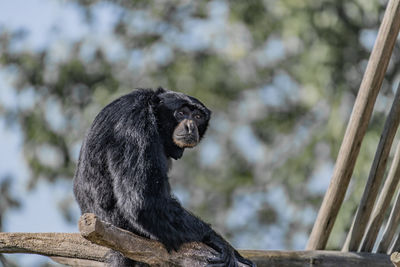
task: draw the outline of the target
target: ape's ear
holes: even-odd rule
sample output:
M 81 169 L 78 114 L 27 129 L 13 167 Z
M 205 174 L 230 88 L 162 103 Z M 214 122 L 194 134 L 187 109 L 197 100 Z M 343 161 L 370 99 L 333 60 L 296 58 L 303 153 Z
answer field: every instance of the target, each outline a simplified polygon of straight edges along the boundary
M 158 87 L 155 93 L 157 95 L 161 94 L 166 92 L 167 90 L 161 87 Z
M 154 106 L 158 105 L 160 102 L 161 101 L 159 95 L 166 92 L 166 90 L 164 88 L 160 87 L 158 87 L 156 91 L 154 93 L 150 101 L 150 104 Z

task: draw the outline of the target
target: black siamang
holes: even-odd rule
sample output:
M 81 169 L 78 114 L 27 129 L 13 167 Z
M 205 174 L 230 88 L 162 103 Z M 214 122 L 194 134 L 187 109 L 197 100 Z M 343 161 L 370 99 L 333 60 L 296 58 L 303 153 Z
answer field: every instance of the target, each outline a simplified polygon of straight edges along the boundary
M 138 89 L 117 99 L 105 107 L 96 117 L 83 143 L 74 180 L 74 193 L 82 213 L 93 213 L 103 220 L 142 236 L 160 241 L 168 251 L 177 250 L 183 243 L 194 241 L 202 242 L 214 249 L 221 255 L 217 258 L 209 259 L 210 266 L 237 266 L 239 261 L 250 266 L 256 266 L 249 260 L 244 258 L 225 240 L 207 224 L 183 208 L 171 193 L 170 186 L 167 175 L 171 159 L 181 158 L 185 148 L 195 147 L 206 132 L 211 112 L 199 100 L 183 94 L 160 88 L 154 91 L 150 89 Z M 115 252 L 110 262 L 111 266 L 132 266 L 136 263 Z

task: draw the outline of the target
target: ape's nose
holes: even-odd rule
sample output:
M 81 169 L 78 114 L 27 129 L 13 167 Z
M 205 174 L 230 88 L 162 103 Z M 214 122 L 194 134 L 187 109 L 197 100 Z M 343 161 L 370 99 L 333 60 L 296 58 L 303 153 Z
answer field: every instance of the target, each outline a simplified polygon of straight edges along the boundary
M 195 131 L 195 127 L 196 127 L 194 122 L 191 120 L 186 120 L 185 125 L 185 129 L 188 134 L 190 134 L 194 132 Z

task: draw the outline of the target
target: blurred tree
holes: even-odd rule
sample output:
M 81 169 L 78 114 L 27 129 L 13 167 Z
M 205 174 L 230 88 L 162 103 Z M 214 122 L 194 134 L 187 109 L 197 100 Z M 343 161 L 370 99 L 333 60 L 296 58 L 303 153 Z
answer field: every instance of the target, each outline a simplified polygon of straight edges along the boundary
M 289 1 L 261 0 L 249 1 L 182 1 L 82 1 L 70 3 L 80 10 L 90 33 L 77 40 L 67 42 L 51 41 L 42 50 L 20 48 L 28 33 L 24 31 L 10 32 L 5 24 L 0 29 L 0 72 L 9 77 L 20 101 L 17 107 L 0 106 L 1 115 L 11 124 L 18 124 L 23 133 L 24 154 L 31 170 L 30 189 L 40 180 L 72 179 L 81 141 L 94 116 L 110 101 L 134 88 L 161 86 L 198 97 L 214 111 L 209 133 L 198 149 L 185 152 L 185 157 L 174 165 L 171 176 L 175 191 L 185 206 L 212 223 L 239 247 L 265 249 L 303 249 L 327 185 L 346 125 L 379 24 L 386 1 L 379 0 L 369 1 L 355 0 Z M 332 249 L 340 247 L 363 188 L 382 126 L 383 115 L 387 112 L 386 97 L 392 95 L 391 85 L 399 80 L 400 60 L 400 48 L 396 46 L 383 89 L 356 167 L 355 179 L 329 244 Z M 106 27 L 101 26 L 100 13 L 105 10 L 113 15 Z M 67 198 L 61 208 L 69 220 L 76 220 L 68 212 L 68 205 L 73 201 Z

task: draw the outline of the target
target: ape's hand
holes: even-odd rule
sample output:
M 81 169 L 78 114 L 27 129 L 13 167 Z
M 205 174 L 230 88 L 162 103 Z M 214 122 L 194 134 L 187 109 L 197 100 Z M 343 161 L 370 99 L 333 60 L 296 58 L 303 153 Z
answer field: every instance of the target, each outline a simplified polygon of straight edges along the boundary
M 251 261 L 243 257 L 226 241 L 222 237 L 215 233 L 211 233 L 203 242 L 214 249 L 219 253 L 219 257 L 209 259 L 207 267 L 238 267 L 238 262 L 242 263 L 249 266 L 253 267 L 257 266 Z

